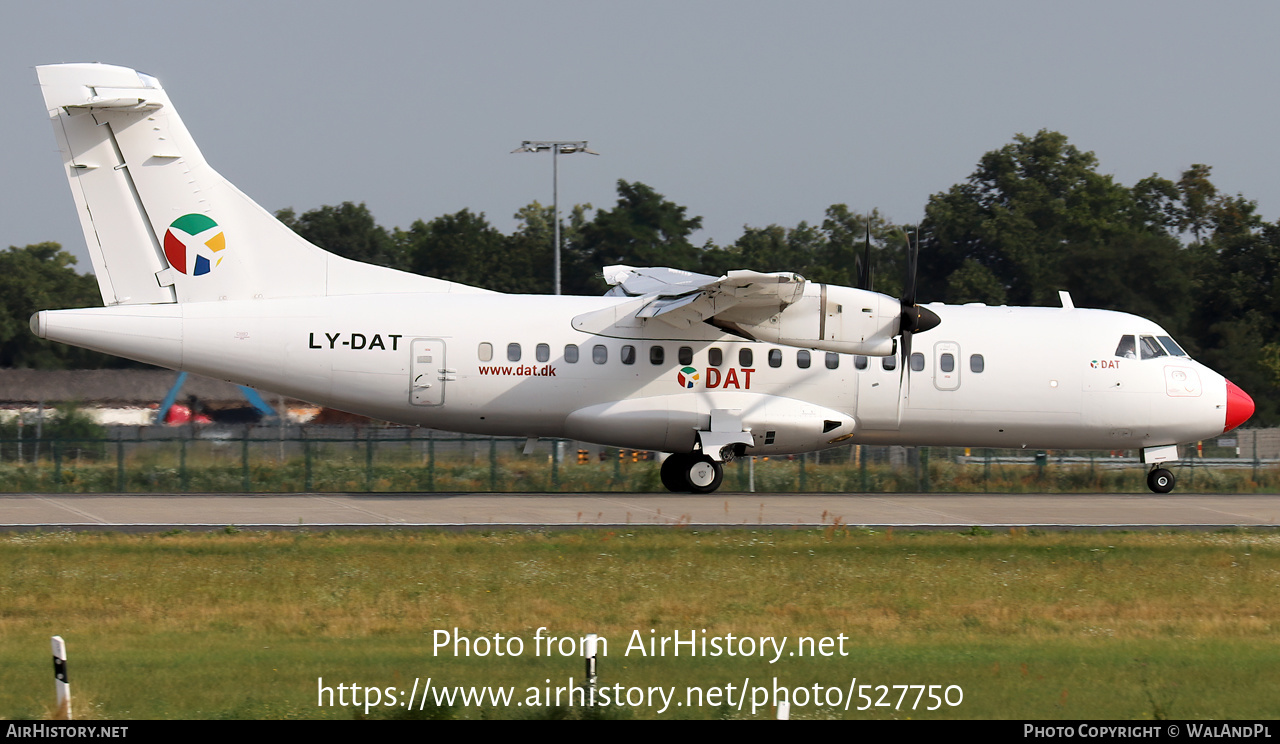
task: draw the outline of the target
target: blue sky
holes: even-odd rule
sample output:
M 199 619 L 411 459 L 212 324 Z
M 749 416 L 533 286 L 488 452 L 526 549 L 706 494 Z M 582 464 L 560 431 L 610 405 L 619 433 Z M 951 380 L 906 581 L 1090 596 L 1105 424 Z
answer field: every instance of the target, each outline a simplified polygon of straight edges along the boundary
M 160 78 L 211 165 L 269 210 L 363 200 L 387 228 L 471 207 L 506 232 L 514 228 L 513 212 L 531 201 L 551 202 L 550 156 L 509 154 L 523 139 L 586 139 L 602 156 L 573 155 L 561 159 L 561 203 L 613 204 L 616 180 L 643 181 L 704 220 L 695 242 L 735 240 L 744 227 L 820 221 L 827 205 L 844 202 L 859 212 L 877 208 L 896 222 L 918 221 L 928 197 L 966 178 L 983 153 L 1043 128 L 1061 131 L 1125 185 L 1156 172 L 1172 179 L 1193 162 L 1210 164 L 1218 187 L 1256 200 L 1265 219 L 1280 219 L 1275 136 L 1280 5 L 1260 2 L 643 2 L 92 2 L 50 0 L 7 5 L 0 37 L 0 131 L 5 163 L 0 209 L 0 246 L 56 240 L 83 257 L 83 241 L 32 68 L 39 63 L 94 61 L 131 66 Z

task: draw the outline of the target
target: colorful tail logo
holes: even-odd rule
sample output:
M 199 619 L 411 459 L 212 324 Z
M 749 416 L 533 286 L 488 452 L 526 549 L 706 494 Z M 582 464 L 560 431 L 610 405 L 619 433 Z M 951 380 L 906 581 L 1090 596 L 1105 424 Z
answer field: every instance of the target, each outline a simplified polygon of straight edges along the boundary
M 224 233 L 214 220 L 205 215 L 192 213 L 180 217 L 171 224 L 164 237 L 164 253 L 171 266 L 181 273 L 196 276 L 204 275 L 220 264 L 225 256 L 222 252 L 226 247 Z
M 695 368 L 691 367 L 683 367 L 678 374 L 678 381 L 682 388 L 692 389 L 700 376 Z

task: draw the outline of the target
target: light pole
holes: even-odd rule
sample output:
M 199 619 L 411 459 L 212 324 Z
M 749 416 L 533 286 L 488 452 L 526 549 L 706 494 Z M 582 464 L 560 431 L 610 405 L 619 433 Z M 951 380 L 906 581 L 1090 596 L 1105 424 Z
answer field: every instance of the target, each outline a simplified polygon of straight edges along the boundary
M 550 151 L 553 157 L 553 183 L 554 261 L 554 295 L 561 295 L 561 251 L 560 228 L 558 205 L 558 155 L 582 152 L 594 155 L 600 154 L 587 148 L 587 141 L 525 141 L 513 153 L 531 153 Z

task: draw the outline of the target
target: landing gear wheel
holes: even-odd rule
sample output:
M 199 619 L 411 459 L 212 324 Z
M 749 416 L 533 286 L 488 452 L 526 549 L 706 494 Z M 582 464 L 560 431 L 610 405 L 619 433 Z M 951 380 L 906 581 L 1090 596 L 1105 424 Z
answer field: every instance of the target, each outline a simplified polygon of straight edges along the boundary
M 1147 484 L 1150 490 L 1156 493 L 1168 493 L 1172 491 L 1175 485 L 1175 477 L 1169 470 L 1162 468 L 1156 468 L 1149 472 L 1147 479 Z
M 663 485 L 668 491 L 679 493 L 689 493 L 690 487 L 685 477 L 686 470 L 692 465 L 693 456 L 688 454 L 676 453 L 669 455 L 660 465 L 660 478 Z
M 662 464 L 660 470 L 660 477 L 663 484 L 669 491 L 679 493 L 711 493 L 718 489 L 723 480 L 723 465 L 707 456 L 691 453 L 676 453 L 669 456 Z
M 722 464 L 705 455 L 694 457 L 688 467 L 684 469 L 685 478 L 689 485 L 688 490 L 694 493 L 703 494 L 714 492 L 722 484 L 724 472 Z

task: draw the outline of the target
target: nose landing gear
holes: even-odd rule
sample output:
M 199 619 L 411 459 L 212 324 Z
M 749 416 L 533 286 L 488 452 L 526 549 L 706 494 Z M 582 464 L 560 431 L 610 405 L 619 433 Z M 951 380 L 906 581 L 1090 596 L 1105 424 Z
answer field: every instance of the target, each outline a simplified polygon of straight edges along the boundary
M 1172 491 L 1175 485 L 1175 477 L 1169 470 L 1157 467 L 1152 469 L 1147 476 L 1147 484 L 1150 490 L 1156 493 L 1168 493 Z

